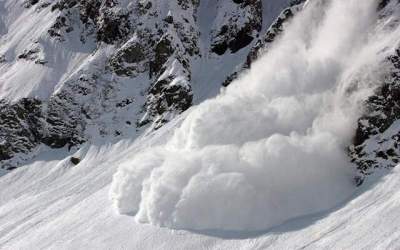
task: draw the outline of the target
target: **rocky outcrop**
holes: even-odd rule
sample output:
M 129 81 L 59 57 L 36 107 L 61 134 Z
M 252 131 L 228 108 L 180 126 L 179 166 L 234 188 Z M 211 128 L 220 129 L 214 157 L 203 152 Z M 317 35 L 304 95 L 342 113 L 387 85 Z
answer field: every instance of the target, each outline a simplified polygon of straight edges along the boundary
M 53 57 L 54 51 L 48 50 L 50 45 L 57 49 L 75 50 L 67 53 L 86 53 L 87 49 L 93 50 L 90 59 L 64 76 L 60 82 L 54 83 L 55 91 L 45 98 L 34 98 L 22 99 L 16 102 L 2 101 L 0 113 L 0 123 L 5 124 L 0 130 L 3 136 L 0 144 L 1 161 L 11 167 L 18 166 L 18 161 L 10 161 L 23 154 L 26 159 L 43 144 L 52 148 L 75 147 L 98 136 L 103 137 L 117 138 L 136 131 L 157 129 L 193 105 L 194 95 L 192 83 L 193 71 L 197 70 L 201 61 L 206 62 L 209 57 L 216 58 L 236 53 L 253 45 L 255 40 L 262 36 L 263 28 L 263 4 L 261 0 L 235 0 L 211 2 L 217 9 L 214 20 L 206 20 L 212 24 L 211 28 L 201 29 L 199 17 L 200 0 L 173 0 L 169 1 L 131 0 L 26 0 L 23 5 L 27 8 L 33 8 L 36 13 L 51 12 L 54 22 L 44 34 L 40 34 L 22 51 L 16 51 L 16 57 L 14 61 L 11 53 L 7 53 L 7 58 L 0 56 L 0 63 L 8 63 L 30 61 L 44 66 L 35 68 L 51 69 L 60 65 L 58 57 Z M 14 116 L 23 106 L 27 114 L 14 120 L 9 118 Z M 207 42 L 200 38 L 200 30 L 207 30 Z M 62 60 L 67 55 L 61 55 Z
M 8 160 L 17 155 L 18 154 L 26 154 L 30 152 L 40 143 L 44 128 L 43 106 L 41 101 L 29 98 L 25 98 L 16 103 L 12 104 L 8 103 L 4 100 L 0 102 L 0 161 Z
M 114 54 L 111 58 L 109 62 L 109 68 L 118 75 L 121 76 L 134 77 L 149 70 L 149 63 L 146 59 L 146 50 L 145 46 L 135 39 L 129 41 Z
M 162 75 L 151 87 L 144 106 L 144 115 L 138 123 L 139 128 L 152 122 L 154 129 L 158 129 L 164 124 L 177 115 L 188 109 L 192 105 L 193 95 L 191 87 L 185 76 L 183 67 L 178 60 L 175 60 L 170 70 L 170 73 Z
M 164 17 L 158 10 L 161 4 L 156 2 L 139 3 L 133 8 L 134 18 L 130 21 L 136 28 L 132 36 L 111 58 L 108 66 L 110 70 L 121 76 L 136 77 L 147 72 L 150 83 L 142 110 L 143 115 L 136 124 L 140 127 L 153 123 L 153 128 L 157 128 L 191 106 L 193 96 L 190 85 L 191 73 L 191 61 L 201 56 L 199 46 L 199 31 L 196 22 L 196 17 L 199 1 L 187 1 L 179 0 L 169 2 L 171 9 Z
M 383 9 L 389 4 L 391 0 L 380 0 L 379 4 L 378 5 L 378 11 L 382 10 Z
M 217 19 L 221 19 L 222 26 L 216 28 L 212 33 L 211 51 L 221 56 L 229 50 L 231 53 L 235 53 L 241 49 L 249 45 L 259 34 L 262 28 L 262 4 L 261 0 L 234 0 L 227 3 L 223 1 L 220 2 L 217 8 L 221 9 L 218 13 Z
M 353 144 L 349 148 L 349 155 L 351 159 L 358 167 L 360 175 L 358 177 L 359 183 L 378 169 L 386 168 L 391 169 L 400 163 L 400 48 L 396 44 L 397 48 L 381 63 L 381 69 L 378 82 L 376 83 L 378 87 L 370 97 L 365 101 L 363 114 L 358 120 L 357 129 L 353 140 Z M 393 12 L 398 12 L 399 6 L 395 7 L 397 0 L 389 1 L 381 0 L 378 5 L 379 17 L 383 19 L 389 16 L 392 16 Z M 390 18 L 385 24 L 386 29 L 392 29 L 399 22 L 398 18 Z
M 76 147 L 85 142 L 92 136 L 119 136 L 123 132 L 113 129 L 117 127 L 122 128 L 126 121 L 122 119 L 117 119 L 116 113 L 128 110 L 135 100 L 125 96 L 117 96 L 118 91 L 115 82 L 99 78 L 99 72 L 90 73 L 82 71 L 78 75 L 79 77 L 71 79 L 64 84 L 63 88 L 50 97 L 48 101 L 43 101 L 33 98 L 25 98 L 13 103 L 2 101 L 0 105 L 0 162 L 9 167 L 13 167 L 19 164 L 22 159 L 28 159 L 30 154 L 42 144 L 52 148 L 60 148 L 65 147 L 69 148 Z M 89 127 L 93 130 L 90 134 L 85 130 Z M 104 119 L 109 124 L 103 124 Z
M 32 44 L 30 48 L 24 50 L 17 58 L 20 59 L 31 61 L 32 61 L 36 64 L 40 64 L 43 65 L 47 63 L 45 56 L 43 52 L 43 48 L 41 47 L 39 43 L 36 42 Z
M 104 42 L 110 44 L 123 39 L 128 35 L 130 28 L 129 19 L 129 12 L 119 7 L 116 0 L 60 0 L 52 5 L 52 11 L 59 11 L 60 13 L 55 23 L 49 31 L 50 35 L 59 39 L 62 40 L 64 35 L 73 31 L 74 29 L 79 28 L 81 33 L 81 40 L 85 41 L 87 36 L 94 35 L 98 41 Z M 75 20 L 78 15 L 79 19 Z
M 359 119 L 356 134 L 354 138 L 354 144 L 349 149 L 349 154 L 353 162 L 357 164 L 362 175 L 368 175 L 372 173 L 375 168 L 390 168 L 396 166 L 400 161 L 400 69 L 400 50 L 397 49 L 394 55 L 387 58 L 388 67 L 392 69 L 384 76 L 384 81 L 371 97 L 365 102 L 365 111 L 363 116 Z
M 284 24 L 291 20 L 291 19 L 302 7 L 304 0 L 298 0 L 296 1 L 292 1 L 291 6 L 282 11 L 282 12 L 277 18 L 274 22 L 267 30 L 263 37 L 258 39 L 255 43 L 250 50 L 249 54 L 247 56 L 245 62 L 241 66 L 239 70 L 234 72 L 229 76 L 226 79 L 222 84 L 225 87 L 229 85 L 232 81 L 236 79 L 241 72 L 250 68 L 251 64 L 261 55 L 259 54 L 266 53 L 268 48 L 284 30 Z
M 3 100 L 0 103 L 0 160 L 6 165 L 5 161 L 14 158 L 23 158 L 40 145 L 43 144 L 53 148 L 60 148 L 66 146 L 70 147 L 82 143 L 85 139 L 81 137 L 83 129 L 77 124 L 83 120 L 73 116 L 74 113 L 68 100 L 61 100 L 66 97 L 62 93 L 53 96 L 47 104 L 44 103 L 40 100 L 33 98 L 24 98 L 15 103 L 10 103 Z M 14 164 L 8 163 L 7 166 L 13 166 L 19 164 L 19 159 L 14 159 Z

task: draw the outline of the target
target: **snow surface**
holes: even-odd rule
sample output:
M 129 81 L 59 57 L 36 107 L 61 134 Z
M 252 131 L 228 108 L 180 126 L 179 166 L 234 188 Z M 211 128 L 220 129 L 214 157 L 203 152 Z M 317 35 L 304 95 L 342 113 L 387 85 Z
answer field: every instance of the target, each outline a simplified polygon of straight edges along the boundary
M 73 166 L 62 150 L 57 153 L 43 153 L 37 161 L 4 176 L 0 180 L 0 249 L 7 249 L 268 249 L 395 249 L 400 239 L 398 227 L 400 223 L 400 167 L 389 173 L 382 173 L 382 178 L 377 177 L 361 187 L 347 202 L 339 204 L 331 210 L 293 220 L 267 231 L 237 233 L 224 231 L 194 231 L 172 230 L 135 223 L 134 217 L 117 215 L 108 197 L 111 179 L 118 163 L 129 162 L 134 154 L 146 147 L 161 143 L 169 136 L 172 127 L 166 127 L 155 137 L 143 141 L 139 140 L 134 144 L 123 142 L 116 145 L 89 146 L 76 153 L 83 159 L 79 165 Z
M 343 2 L 338 0 L 329 4 L 319 1 L 309 2 L 304 11 L 299 13 L 280 41 L 252 67 L 248 73 L 235 82 L 216 98 L 208 100 L 193 108 L 168 142 L 164 145 L 147 149 L 136 155 L 133 161 L 122 164 L 114 177 L 111 196 L 119 213 L 134 215 L 139 222 L 179 229 L 205 230 L 209 229 L 239 231 L 268 229 L 296 217 L 329 209 L 348 198 L 354 190 L 353 167 L 346 156 L 345 147 L 350 144 L 359 112 L 360 105 L 376 86 L 380 76 L 374 71 L 394 48 L 388 49 L 386 53 L 381 52 L 382 48 L 390 48 L 397 35 L 395 31 L 388 34 L 379 26 L 376 14 L 376 2 L 372 0 L 364 1 L 362 5 L 356 0 Z M 376 40 L 382 33 L 386 34 L 384 38 Z
M 358 1 L 336 1 L 325 11 L 318 11 L 318 1 L 308 2 L 308 9 L 297 17 L 282 40 L 245 75 L 219 96 L 193 108 L 155 133 L 136 139 L 128 139 L 118 142 L 94 141 L 73 154 L 82 161 L 77 165 L 72 164 L 67 150 L 45 150 L 24 167 L 0 177 L 0 249 L 268 249 L 396 249 L 400 238 L 400 168 L 377 175 L 357 190 L 351 183 L 353 173 L 343 151 L 352 131 L 359 103 L 369 94 L 378 74 L 380 62 L 398 43 L 399 30 L 385 29 L 385 22 L 377 22 L 372 10 L 376 7 L 372 0 Z M 12 86 L 10 78 L 2 78 L 0 84 L 11 98 L 36 94 L 31 89 L 24 89 L 23 83 Z M 14 22 L 2 14 L 14 9 L 12 0 L 0 3 L 0 34 L 4 33 L 1 22 Z M 138 221 L 187 230 L 176 230 L 138 223 Z M 38 82 L 33 88 L 44 88 L 36 93 L 45 94 L 48 89 Z M 68 57 L 85 59 L 89 54 L 84 52 Z M 0 48 L 16 54 L 16 49 L 6 45 Z M 119 215 L 114 208 L 115 202 L 121 211 L 130 215 Z M 18 62 L 20 68 L 32 62 Z M 0 71 L 11 64 L 0 65 Z M 163 200 L 164 196 L 170 198 L 169 203 Z M 73 71 L 74 63 L 67 67 Z
M 47 32 L 53 23 L 56 17 L 56 12 L 51 12 L 51 8 L 46 8 L 40 11 L 35 8 L 26 9 L 20 1 L 10 0 L 0 1 L 0 56 L 5 57 L 5 62 L 0 64 L 0 98 L 14 101 L 24 97 L 36 97 L 42 99 L 47 99 L 56 89 L 56 85 L 67 80 L 80 66 L 85 64 L 85 59 L 89 58 L 90 54 L 95 49 L 95 45 L 92 41 L 84 45 L 79 40 L 74 32 L 68 37 L 66 42 L 62 44 L 55 42 L 49 37 Z M 40 47 L 40 57 L 47 63 L 44 65 L 36 64 L 32 61 L 17 58 L 25 50 L 33 47 Z

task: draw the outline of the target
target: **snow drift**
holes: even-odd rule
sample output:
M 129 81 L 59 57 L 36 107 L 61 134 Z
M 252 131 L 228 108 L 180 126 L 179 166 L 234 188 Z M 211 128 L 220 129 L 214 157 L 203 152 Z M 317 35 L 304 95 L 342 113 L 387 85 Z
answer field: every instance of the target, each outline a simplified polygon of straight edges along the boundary
M 111 190 L 111 197 L 119 213 L 135 215 L 138 222 L 181 229 L 260 230 L 269 228 L 292 218 L 328 209 L 345 200 L 354 190 L 354 171 L 346 156 L 346 146 L 350 143 L 362 102 L 373 90 L 379 77 L 377 69 L 396 41 L 392 33 L 385 30 L 385 21 L 378 21 L 376 14 L 377 0 L 349 0 L 345 1 L 308 1 L 303 10 L 293 20 L 280 40 L 252 66 L 251 70 L 233 83 L 218 96 L 194 107 L 166 145 L 150 148 L 136 156 L 132 163 L 120 166 L 114 178 Z

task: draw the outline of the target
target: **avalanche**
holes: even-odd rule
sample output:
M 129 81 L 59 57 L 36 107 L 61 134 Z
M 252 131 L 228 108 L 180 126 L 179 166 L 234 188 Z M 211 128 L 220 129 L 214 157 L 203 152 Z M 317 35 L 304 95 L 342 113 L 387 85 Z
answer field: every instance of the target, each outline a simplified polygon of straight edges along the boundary
M 186 14 L 172 7 L 190 1 L 122 0 L 112 12 L 153 2 L 153 9 L 159 16 L 144 15 L 139 17 L 146 27 L 154 27 L 163 22 L 168 29 L 193 28 L 195 32 L 173 37 L 173 41 L 194 41 L 186 37 L 197 36 L 201 57 L 189 58 L 194 102 L 200 104 L 179 115 L 155 131 L 141 130 L 126 125 L 126 121 L 134 122 L 143 115 L 138 109 L 144 104 L 144 97 L 133 104 L 135 108 L 119 111 L 116 124 L 113 109 L 102 109 L 131 102 L 125 97 L 143 97 L 140 93 L 157 84 L 159 76 L 182 69 L 177 63 L 175 54 L 168 58 L 160 75 L 151 80 L 147 77 L 117 76 L 115 72 L 105 71 L 105 61 L 113 57 L 118 66 L 119 54 L 126 47 L 135 48 L 136 37 L 131 32 L 126 39 L 111 45 L 96 42 L 94 35 L 86 36 L 86 45 L 81 44 L 79 24 L 59 42 L 48 36 L 48 28 L 62 13 L 49 11 L 55 1 L 0 0 L 0 96 L 15 100 L 24 97 L 37 97 L 43 101 L 60 92 L 89 85 L 94 91 L 75 108 L 78 113 L 86 106 L 98 109 L 101 119 L 89 119 L 89 141 L 70 151 L 65 147 L 57 150 L 40 143 L 19 168 L 9 171 L 0 170 L 0 249 L 397 249 L 400 241 L 400 166 L 392 170 L 378 169 L 357 188 L 353 179 L 358 173 L 348 157 L 348 150 L 357 127 L 357 120 L 365 111 L 365 100 L 375 95 L 377 89 L 391 75 L 393 65 L 386 59 L 397 53 L 399 57 L 392 57 L 400 64 L 399 38 L 400 4 L 398 0 L 308 0 L 301 12 L 302 4 L 294 8 L 296 13 L 286 10 L 276 21 L 273 31 L 266 39 L 274 37 L 258 61 L 213 99 L 203 100 L 215 94 L 227 75 L 240 71 L 241 63 L 279 11 L 288 4 L 289 0 L 263 0 L 263 14 L 251 8 L 241 9 L 227 0 L 201 0 L 196 17 L 184 18 L 195 9 L 188 8 Z M 219 36 L 218 30 L 238 16 L 244 17 L 227 29 L 235 33 L 236 24 L 257 19 L 263 15 L 263 27 L 251 44 L 236 53 L 231 53 L 230 47 L 222 57 L 210 52 L 210 48 L 222 41 L 232 41 L 230 36 Z M 386 140 L 386 147 L 393 147 L 390 139 L 400 131 L 400 122 L 396 121 L 383 133 L 379 133 L 365 143 L 366 160 L 374 157 L 380 141 Z M 121 130 L 124 125 L 129 133 L 115 137 L 98 137 L 97 132 Z M 101 99 L 110 85 L 116 87 L 115 100 Z M 18 57 L 37 49 L 30 46 L 40 46 L 32 61 Z M 164 15 L 172 14 L 177 26 L 164 21 Z M 75 103 L 77 92 L 70 91 L 65 96 Z M 151 29 L 148 35 L 158 41 L 158 29 Z M 70 103 L 59 101 L 60 106 L 70 113 Z M 35 134 L 22 118 L 20 126 Z M 175 77 L 172 82 L 185 86 L 187 82 Z M 77 166 L 71 161 L 72 157 L 81 160 Z M 98 81 L 85 77 L 89 71 Z M 9 115 L 0 115 L 15 118 L 17 110 Z M 0 146 L 7 146 L 6 139 L 0 141 Z M 37 4 L 32 7 L 23 7 L 30 2 Z M 62 121 L 70 121 L 64 116 L 60 116 Z M 215 19 L 225 22 L 216 25 Z M 14 128 L 15 123 L 4 123 Z
M 118 211 L 123 214 L 134 214 L 138 222 L 179 229 L 242 231 L 263 230 L 280 224 L 292 218 L 330 209 L 346 199 L 356 190 L 353 181 L 356 172 L 346 156 L 346 146 L 350 144 L 362 103 L 371 93 L 383 75 L 377 72 L 384 59 L 395 50 L 394 41 L 397 30 L 388 33 L 376 14 L 377 2 L 372 0 L 363 1 L 352 0 L 348 1 L 309 1 L 302 12 L 297 15 L 278 42 L 252 66 L 251 70 L 213 99 L 207 100 L 191 110 L 182 124 L 164 145 L 150 148 L 136 155 L 133 161 L 122 164 L 113 179 L 111 197 Z

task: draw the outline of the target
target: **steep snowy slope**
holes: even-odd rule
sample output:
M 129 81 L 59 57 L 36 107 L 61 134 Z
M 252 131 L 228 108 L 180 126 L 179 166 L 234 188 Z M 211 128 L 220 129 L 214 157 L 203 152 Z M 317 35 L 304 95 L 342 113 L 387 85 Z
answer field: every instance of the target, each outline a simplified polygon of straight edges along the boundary
M 139 140 L 136 145 L 129 146 L 122 142 L 117 145 L 91 146 L 77 154 L 85 157 L 79 166 L 73 166 L 63 151 L 49 155 L 41 155 L 36 162 L 5 176 L 0 179 L 1 190 L 0 225 L 0 248 L 5 249 L 317 249 L 396 249 L 399 243 L 400 177 L 399 169 L 395 168 L 393 172 L 382 172 L 383 179 L 376 176 L 360 188 L 345 202 L 330 210 L 295 220 L 266 231 L 237 233 L 217 231 L 178 231 L 137 224 L 133 217 L 117 215 L 108 196 L 112 175 L 120 163 L 131 161 L 134 154 L 141 148 L 163 140 L 162 136 L 158 139 L 147 139 L 145 145 Z
M 156 129 L 192 105 L 217 94 L 222 84 L 245 60 L 250 49 L 255 43 L 257 37 L 263 36 L 271 23 L 281 10 L 288 6 L 289 0 L 275 1 L 248 0 L 244 1 L 141 1 L 114 0 L 110 1 L 85 0 L 75 1 L 57 0 L 23 1 L 5 0 L 0 3 L 0 111 L 5 116 L 0 117 L 0 159 L 4 169 L 17 167 L 40 151 L 40 147 L 44 145 L 54 148 L 68 147 L 74 149 L 84 142 L 101 137 L 116 141 L 125 138 L 131 138 L 147 129 Z M 31 116 L 33 108 L 36 115 Z
M 4 55 L 0 64 L 0 84 L 6 99 L 0 102 L 0 164 L 11 171 L 0 172 L 0 249 L 195 249 L 395 249 L 399 246 L 400 170 L 395 167 L 399 160 L 400 106 L 398 91 L 400 63 L 400 4 L 399 0 L 297 1 L 276 1 L 181 1 L 32 1 L 19 2 L 6 0 L 0 7 L 0 52 Z M 9 28 L 27 19 L 32 20 L 22 32 Z M 43 30 L 34 28 L 44 19 L 52 20 L 50 25 L 42 23 Z M 32 85 L 20 81 L 21 77 L 32 78 Z M 222 82 L 229 86 L 217 94 Z
M 398 18 L 397 13 L 383 18 L 377 15 L 377 2 L 372 0 L 360 4 L 356 1 L 330 3 L 322 1 L 307 2 L 303 11 L 297 14 L 281 38 L 271 47 L 270 51 L 253 64 L 248 73 L 233 83 L 221 94 L 194 107 L 166 145 L 150 148 L 136 155 L 133 161 L 122 165 L 114 178 L 112 197 L 120 213 L 134 215 L 139 222 L 179 229 L 205 230 L 210 229 L 239 231 L 268 229 L 292 218 L 329 209 L 347 198 L 355 187 L 355 168 L 347 157 L 345 147 L 351 144 L 358 118 L 362 112 L 363 104 L 375 89 L 393 76 L 390 58 L 397 50 L 399 42 L 397 21 L 393 23 L 393 18 Z

